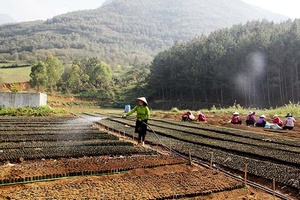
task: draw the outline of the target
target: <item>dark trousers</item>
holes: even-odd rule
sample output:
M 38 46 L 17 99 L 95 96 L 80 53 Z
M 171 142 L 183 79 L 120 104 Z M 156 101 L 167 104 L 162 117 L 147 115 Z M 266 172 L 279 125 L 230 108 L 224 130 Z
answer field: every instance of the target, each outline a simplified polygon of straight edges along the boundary
M 261 123 L 256 123 L 256 126 L 259 127 L 265 127 L 266 123 L 267 122 L 263 122 Z
M 143 121 L 136 120 L 135 133 L 138 133 L 138 142 L 142 142 L 140 141 L 144 142 L 145 140 L 147 128 L 147 120 L 141 120 Z
M 188 121 L 189 119 L 189 117 L 185 116 L 187 117 L 182 117 L 182 121 Z
M 294 127 L 284 126 L 283 129 L 286 130 L 292 130 L 293 128 Z
M 251 125 L 254 126 L 255 122 L 254 120 L 246 120 L 246 125 L 249 126 Z
M 242 121 L 240 120 L 236 122 L 230 122 L 233 124 L 237 124 L 241 125 L 242 123 Z

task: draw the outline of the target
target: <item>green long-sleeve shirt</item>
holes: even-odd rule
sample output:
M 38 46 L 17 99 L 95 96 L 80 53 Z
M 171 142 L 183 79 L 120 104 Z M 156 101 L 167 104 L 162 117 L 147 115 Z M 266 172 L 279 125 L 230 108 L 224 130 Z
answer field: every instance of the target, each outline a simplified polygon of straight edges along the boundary
M 136 117 L 137 119 L 146 120 L 150 118 L 150 112 L 148 106 L 142 106 L 138 105 L 134 107 L 131 111 L 126 114 L 126 116 L 128 116 L 134 113 L 134 112 L 138 112 L 137 113 Z

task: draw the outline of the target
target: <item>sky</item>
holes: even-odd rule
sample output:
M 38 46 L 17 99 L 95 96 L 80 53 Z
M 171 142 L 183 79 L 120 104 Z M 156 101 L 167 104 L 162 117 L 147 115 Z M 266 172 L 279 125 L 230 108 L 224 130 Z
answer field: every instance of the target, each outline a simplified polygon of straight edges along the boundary
M 78 10 L 95 9 L 101 6 L 105 0 L 0 0 L 0 14 L 7 14 L 19 22 L 25 21 L 44 20 L 51 18 L 57 15 L 62 14 L 69 12 Z
M 0 13 L 9 15 L 19 22 L 23 21 L 44 20 L 51 18 L 57 15 L 62 14 L 69 12 L 78 10 L 93 9 L 100 7 L 105 0 L 0 0 Z M 300 14 L 299 10 L 300 6 L 300 0 L 241 0 L 247 3 L 260 7 L 273 12 L 287 16 L 293 19 L 296 18 L 300 18 Z
M 300 14 L 299 10 L 300 6 L 300 1 L 298 0 L 241 0 L 249 4 L 254 5 L 258 7 L 262 8 L 266 10 L 272 11 L 272 12 L 284 15 L 293 19 L 298 18 L 300 18 Z

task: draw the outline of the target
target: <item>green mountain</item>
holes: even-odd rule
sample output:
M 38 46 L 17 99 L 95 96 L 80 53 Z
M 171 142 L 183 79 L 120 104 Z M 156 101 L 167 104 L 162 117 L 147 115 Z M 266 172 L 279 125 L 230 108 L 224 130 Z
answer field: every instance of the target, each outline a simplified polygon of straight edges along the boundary
M 265 19 L 277 22 L 285 20 L 288 18 L 249 5 L 239 0 L 215 0 L 211 1 L 203 0 L 114 0 L 110 0 L 105 3 L 98 9 L 73 12 L 57 16 L 45 21 L 39 21 L 4 25 L 0 26 L 0 59 L 17 60 L 19 59 L 34 62 L 38 59 L 44 59 L 49 54 L 59 57 L 65 61 L 69 61 L 77 57 L 89 57 L 96 56 L 106 62 L 114 64 L 130 64 L 137 59 L 148 63 L 156 53 L 169 47 L 177 41 L 186 41 L 203 34 L 207 34 L 214 30 L 253 20 Z

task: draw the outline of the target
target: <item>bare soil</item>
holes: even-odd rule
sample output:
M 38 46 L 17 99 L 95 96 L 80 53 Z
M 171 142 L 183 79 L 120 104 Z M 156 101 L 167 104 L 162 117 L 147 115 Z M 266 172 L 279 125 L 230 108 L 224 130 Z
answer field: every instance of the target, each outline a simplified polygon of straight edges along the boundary
M 249 187 L 245 188 L 241 187 L 241 183 L 228 178 L 218 171 L 204 168 L 200 166 L 183 164 L 170 165 L 150 168 L 144 168 L 138 167 L 135 169 L 123 172 L 104 175 L 96 175 L 71 177 L 31 183 L 5 186 L 0 186 L 0 199 L 100 199 L 164 199 L 164 197 L 174 198 L 205 200 L 211 199 L 218 200 L 247 200 L 260 200 L 277 199 L 271 195 L 256 189 Z M 4 163 L 0 165 L 0 172 L 1 177 L 20 177 L 25 174 L 43 174 L 43 172 L 55 171 L 58 173 L 63 173 L 68 170 L 68 167 L 75 167 L 79 170 L 89 170 L 87 159 L 92 161 L 97 158 L 90 158 L 67 158 L 56 160 L 45 160 L 27 161 L 22 160 L 18 163 Z M 231 117 L 230 115 L 221 116 L 212 114 L 207 114 L 207 122 L 196 122 L 201 126 L 202 123 L 213 125 L 259 132 L 263 134 L 278 134 L 285 137 L 300 138 L 300 122 L 296 123 L 295 131 L 272 132 L 256 127 L 248 127 L 244 124 L 240 125 L 233 125 L 228 123 Z M 157 114 L 152 117 L 176 120 L 181 121 L 181 114 Z M 125 157 L 116 159 L 123 164 L 130 161 L 130 159 Z M 199 194 L 199 196 L 188 198 L 183 196 L 186 194 Z M 156 163 L 161 159 L 166 160 L 165 156 L 152 161 Z M 148 158 L 142 157 L 141 163 Z M 106 162 L 103 163 L 98 165 L 106 165 Z
M 243 123 L 241 124 L 243 125 L 236 125 L 229 123 L 230 119 L 231 119 L 231 115 L 226 115 L 210 114 L 206 114 L 207 120 L 207 122 L 196 122 L 196 121 L 193 123 L 199 123 L 199 125 L 204 124 L 231 128 L 244 130 L 257 132 L 260 133 L 268 135 L 269 134 L 277 134 L 280 136 L 288 137 L 293 138 L 300 138 L 300 121 L 296 119 L 296 121 L 295 126 L 293 130 L 281 130 L 265 129 L 261 127 L 246 126 L 245 121 L 246 120 L 242 118 Z M 183 114 L 167 114 L 155 113 L 155 114 L 151 116 L 154 117 L 164 119 L 169 119 L 177 121 L 181 121 L 181 115 Z M 267 118 L 266 120 L 271 123 L 272 123 L 272 119 L 271 118 Z
M 151 168 L 139 168 L 122 173 L 118 173 L 98 176 L 85 176 L 73 177 L 55 180 L 32 183 L 7 186 L 0 186 L 0 199 L 163 199 L 167 197 L 175 198 L 205 200 L 210 199 L 221 200 L 226 199 L 230 200 L 245 199 L 263 199 L 261 200 L 273 199 L 273 196 L 257 190 L 250 187 L 244 188 L 242 184 L 227 177 L 217 171 L 204 168 L 200 166 L 183 164 L 177 164 Z M 66 169 L 55 169 L 53 163 L 57 166 L 62 166 L 65 162 L 76 164 L 85 162 L 88 159 L 93 160 L 93 158 L 80 158 L 76 159 L 66 159 L 41 161 L 27 162 L 12 164 L 7 164 L 1 167 L 9 168 L 16 173 L 21 175 L 23 171 L 27 173 L 29 172 L 34 173 L 43 169 L 46 171 L 53 170 L 58 170 L 63 171 Z M 188 198 L 183 196 L 186 194 L 200 194 L 199 196 Z M 125 157 L 122 159 L 118 158 L 119 162 L 127 162 Z M 157 157 L 156 160 L 167 159 L 164 157 Z M 142 157 L 140 162 L 150 162 L 143 159 Z M 37 166 L 41 166 L 41 169 L 37 170 Z M 80 164 L 76 166 L 80 168 Z M 87 166 L 81 165 L 83 167 Z

